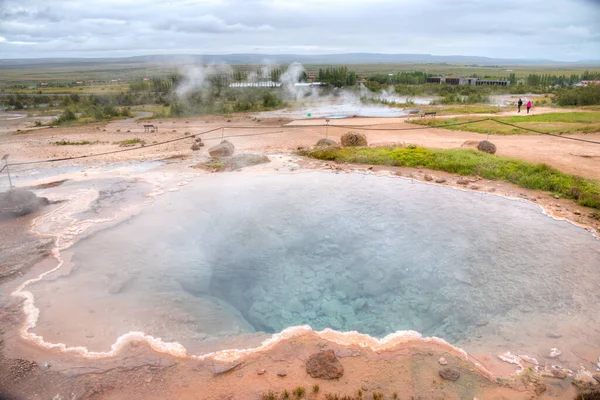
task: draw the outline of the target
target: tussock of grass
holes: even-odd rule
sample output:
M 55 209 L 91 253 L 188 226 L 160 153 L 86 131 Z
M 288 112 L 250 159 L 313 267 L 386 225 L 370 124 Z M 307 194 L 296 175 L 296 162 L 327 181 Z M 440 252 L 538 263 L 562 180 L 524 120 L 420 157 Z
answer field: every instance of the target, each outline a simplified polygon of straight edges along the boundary
M 62 140 L 60 141 L 54 142 L 54 145 L 61 146 L 67 146 L 76 145 L 74 146 L 83 145 L 91 145 L 99 143 L 99 141 L 89 141 L 85 140 L 81 141 L 76 141 Z
M 600 209 L 600 182 L 592 179 L 588 179 L 563 173 L 545 164 L 535 164 L 524 161 L 491 155 L 468 149 L 431 149 L 416 147 L 407 148 L 397 147 L 379 147 L 377 148 L 351 148 L 315 150 L 309 151 L 304 154 L 314 158 L 339 162 L 365 164 L 385 165 L 420 168 L 425 168 L 463 175 L 481 176 L 486 179 L 506 181 L 525 188 L 545 191 L 555 193 L 567 198 L 576 200 L 579 205 Z
M 141 146 L 145 145 L 145 141 L 141 139 L 137 138 L 132 138 L 134 139 L 129 139 L 121 141 L 115 142 L 112 144 L 117 144 L 121 147 L 130 147 L 134 146 L 138 144 L 143 145 Z

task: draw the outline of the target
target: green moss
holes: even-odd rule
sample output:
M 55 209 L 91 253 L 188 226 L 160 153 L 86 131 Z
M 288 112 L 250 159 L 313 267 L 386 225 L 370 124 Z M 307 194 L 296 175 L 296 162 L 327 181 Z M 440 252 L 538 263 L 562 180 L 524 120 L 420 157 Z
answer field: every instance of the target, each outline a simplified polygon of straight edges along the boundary
M 141 139 L 137 138 L 132 138 L 134 139 L 129 139 L 121 141 L 115 142 L 112 144 L 117 144 L 121 147 L 130 147 L 134 146 L 138 144 L 143 145 L 141 146 L 145 145 L 145 141 Z
M 80 141 L 76 141 L 63 140 L 55 142 L 54 141 L 54 145 L 61 146 L 80 145 L 91 145 L 99 143 L 99 141 L 86 141 L 88 140 Z
M 563 173 L 545 164 L 537 164 L 509 158 L 495 156 L 469 149 L 431 149 L 416 147 L 405 148 L 401 147 L 380 147 L 370 148 L 317 149 L 303 154 L 314 158 L 346 163 L 385 165 L 402 167 L 425 168 L 463 175 L 479 176 L 491 180 L 500 180 L 512 183 L 525 188 L 545 191 L 559 194 L 563 197 L 576 200 L 580 205 L 600 209 L 600 182 L 594 180 Z

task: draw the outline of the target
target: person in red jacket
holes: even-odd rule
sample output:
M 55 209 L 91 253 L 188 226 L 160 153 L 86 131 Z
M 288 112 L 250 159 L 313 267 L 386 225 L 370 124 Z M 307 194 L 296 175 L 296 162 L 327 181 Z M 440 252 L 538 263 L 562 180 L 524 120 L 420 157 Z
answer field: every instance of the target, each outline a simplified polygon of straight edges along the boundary
M 526 105 L 527 110 L 527 114 L 529 114 L 530 110 L 531 109 L 533 105 L 531 100 L 528 100 L 527 104 Z

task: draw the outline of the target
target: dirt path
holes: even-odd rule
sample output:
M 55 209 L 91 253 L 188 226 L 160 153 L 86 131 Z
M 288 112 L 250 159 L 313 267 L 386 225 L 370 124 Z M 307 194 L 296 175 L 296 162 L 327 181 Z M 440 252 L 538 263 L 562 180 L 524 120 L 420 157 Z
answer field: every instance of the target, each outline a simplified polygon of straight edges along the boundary
M 365 132 L 371 145 L 399 142 L 435 148 L 460 148 L 465 141 L 486 139 L 486 135 L 471 132 L 453 131 L 436 128 L 422 128 L 406 123 L 403 118 L 354 118 L 331 121 L 328 129 L 324 127 L 325 119 L 300 120 L 289 122 L 281 120 L 265 120 L 258 122 L 245 114 L 231 118 L 214 117 L 154 120 L 153 124 L 159 126 L 159 131 L 154 133 L 144 132 L 143 123 L 133 119 L 76 127 L 45 129 L 27 133 L 2 135 L 0 141 L 3 152 L 11 154 L 11 160 L 38 160 L 85 155 L 123 149 L 116 142 L 136 138 L 143 140 L 148 145 L 225 126 L 224 134 L 240 151 L 290 151 L 302 146 L 311 146 L 327 132 L 334 139 L 351 129 Z M 488 138 L 498 146 L 498 155 L 521 159 L 532 162 L 548 164 L 562 171 L 600 180 L 600 145 L 596 145 L 548 136 L 534 135 L 492 135 Z M 190 150 L 192 138 L 164 145 L 94 158 L 94 162 L 141 160 L 196 154 Z M 200 153 L 221 140 L 221 131 L 202 136 L 207 145 Z M 56 142 L 63 140 L 75 142 L 88 141 L 94 144 L 74 146 L 57 146 Z M 567 137 L 583 138 L 600 142 L 600 134 L 578 134 Z M 332 125 L 344 125 L 348 127 L 337 127 Z

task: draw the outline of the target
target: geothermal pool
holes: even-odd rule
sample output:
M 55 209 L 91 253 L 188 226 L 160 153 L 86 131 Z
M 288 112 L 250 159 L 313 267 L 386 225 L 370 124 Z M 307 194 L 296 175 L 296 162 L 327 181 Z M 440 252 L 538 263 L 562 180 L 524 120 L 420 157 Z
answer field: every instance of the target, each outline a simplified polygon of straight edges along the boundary
M 221 349 L 255 346 L 268 335 L 288 327 L 307 324 L 316 330 L 330 328 L 341 331 L 356 330 L 379 338 L 399 330 L 415 330 L 426 336 L 437 336 L 478 354 L 510 351 L 544 357 L 553 346 L 564 352 L 557 362 L 578 363 L 569 349 L 577 349 L 578 357 L 597 357 L 600 353 L 600 315 L 596 306 L 600 300 L 600 242 L 584 230 L 564 221 L 553 220 L 532 203 L 418 183 L 403 179 L 368 175 L 313 172 L 293 175 L 251 175 L 235 173 L 200 177 L 179 192 L 167 192 L 132 219 L 93 234 L 62 253 L 67 262 L 61 271 L 29 286 L 41 315 L 33 331 L 48 341 L 106 352 L 120 335 L 138 330 L 167 341 L 178 341 L 194 355 Z

